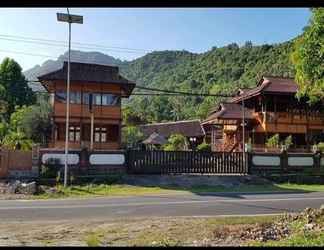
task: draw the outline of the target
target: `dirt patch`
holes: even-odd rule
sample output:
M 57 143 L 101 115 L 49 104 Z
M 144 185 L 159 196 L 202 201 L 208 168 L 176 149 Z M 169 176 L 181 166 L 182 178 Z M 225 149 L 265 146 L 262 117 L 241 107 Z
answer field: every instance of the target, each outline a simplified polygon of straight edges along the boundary
M 29 223 L 12 223 L 0 224 L 0 246 L 86 246 L 94 242 L 101 246 L 179 246 L 233 246 L 244 245 L 245 240 L 235 237 L 236 232 L 243 232 L 248 227 L 254 227 L 253 217 L 242 220 L 234 219 L 206 218 L 155 218 L 153 219 L 140 219 L 99 222 L 81 222 Z M 226 237 L 216 234 L 215 231 L 224 232 L 225 227 L 228 233 Z M 273 217 L 269 217 L 263 220 L 269 221 Z M 225 225 L 233 223 L 233 225 L 227 226 Z

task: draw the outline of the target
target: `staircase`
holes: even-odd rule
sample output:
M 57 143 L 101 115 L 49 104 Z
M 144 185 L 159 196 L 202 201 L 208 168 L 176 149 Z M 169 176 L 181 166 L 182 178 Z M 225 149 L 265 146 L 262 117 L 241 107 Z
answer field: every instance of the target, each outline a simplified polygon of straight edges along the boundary
M 230 142 L 224 144 L 223 150 L 226 152 L 233 152 L 235 148 L 236 149 L 238 145 L 238 142 L 235 142 L 231 140 Z

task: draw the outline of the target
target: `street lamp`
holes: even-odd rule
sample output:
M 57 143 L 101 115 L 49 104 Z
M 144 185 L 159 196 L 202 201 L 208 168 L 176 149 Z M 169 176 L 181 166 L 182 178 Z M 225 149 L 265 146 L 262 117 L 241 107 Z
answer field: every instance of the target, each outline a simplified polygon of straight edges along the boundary
M 189 139 L 191 143 L 193 151 L 194 149 L 195 151 L 195 147 L 196 137 L 190 137 Z
M 66 132 L 65 139 L 65 159 L 64 178 L 64 187 L 68 186 L 67 185 L 67 178 L 68 158 L 68 153 L 69 125 L 69 112 L 70 92 L 70 61 L 71 41 L 71 24 L 74 23 L 83 24 L 83 18 L 82 16 L 74 15 L 70 15 L 69 10 L 67 7 L 67 13 L 69 14 L 61 13 L 57 13 L 57 20 L 63 22 L 67 22 L 69 25 L 69 35 L 68 56 L 68 60 L 67 81 L 67 87 L 66 108 L 66 129 L 65 134 Z

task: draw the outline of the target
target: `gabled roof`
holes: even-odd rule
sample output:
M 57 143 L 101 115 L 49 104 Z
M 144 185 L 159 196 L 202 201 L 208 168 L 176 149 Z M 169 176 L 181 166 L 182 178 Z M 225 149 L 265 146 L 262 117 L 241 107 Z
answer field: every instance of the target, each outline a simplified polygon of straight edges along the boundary
M 136 84 L 130 81 L 119 75 L 119 71 L 118 67 L 105 65 L 93 64 L 74 62 L 70 62 L 70 80 L 72 85 L 74 81 L 75 82 L 85 82 L 90 84 L 93 83 L 118 84 L 123 88 L 128 96 L 130 95 Z M 50 72 L 44 75 L 38 76 L 40 82 L 56 80 L 62 80 L 66 81 L 67 77 L 67 72 L 68 62 L 65 61 L 62 68 L 58 70 Z
M 229 102 L 237 103 L 243 100 L 241 99 L 245 100 L 262 93 L 266 93 L 270 94 L 271 93 L 279 94 L 287 95 L 285 94 L 294 95 L 298 90 L 298 86 L 294 81 L 292 78 L 287 78 L 268 76 L 263 76 L 263 77 L 255 88 L 251 89 L 244 90 L 240 92 L 241 94 L 229 100 Z
M 140 130 L 147 136 L 155 132 L 167 138 L 172 134 L 177 134 L 179 133 L 187 137 L 200 137 L 205 135 L 205 133 L 200 123 L 200 120 L 189 120 L 187 121 L 181 121 L 171 122 L 159 123 L 143 125 L 140 126 Z
M 243 109 L 242 105 L 234 103 L 221 103 L 218 111 L 211 114 L 207 119 L 202 122 L 202 124 L 207 124 L 211 121 L 216 120 L 235 120 L 242 119 L 242 115 Z M 245 119 L 250 120 L 254 119 L 255 118 L 254 113 L 254 111 L 248 108 L 244 107 L 244 111 Z
M 166 144 L 167 142 L 167 140 L 162 136 L 155 132 L 153 132 L 147 139 L 142 142 L 145 144 L 162 145 Z

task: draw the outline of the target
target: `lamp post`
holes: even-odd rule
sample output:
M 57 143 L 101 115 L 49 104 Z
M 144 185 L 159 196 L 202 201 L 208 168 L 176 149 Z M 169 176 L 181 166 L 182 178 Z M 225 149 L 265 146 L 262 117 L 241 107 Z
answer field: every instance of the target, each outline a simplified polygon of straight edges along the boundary
M 244 98 L 243 96 L 242 103 L 242 137 L 243 143 L 242 147 L 243 145 L 242 151 L 243 149 L 243 164 L 246 164 L 245 153 L 245 111 Z
M 82 24 L 83 22 L 83 18 L 82 16 L 74 15 L 70 15 L 68 7 L 67 9 L 67 13 L 69 14 L 61 13 L 57 13 L 57 20 L 63 22 L 67 22 L 69 25 L 69 31 L 68 52 L 68 60 L 67 81 L 67 86 L 66 107 L 66 115 L 65 146 L 65 152 L 64 183 L 64 187 L 66 187 L 67 183 L 68 153 L 69 125 L 69 112 L 70 92 L 70 61 L 71 41 L 71 24 L 73 23 L 77 23 Z
M 197 137 L 190 137 L 190 139 L 189 139 L 191 143 L 192 147 L 193 152 L 195 149 L 196 144 L 195 146 L 196 138 Z

